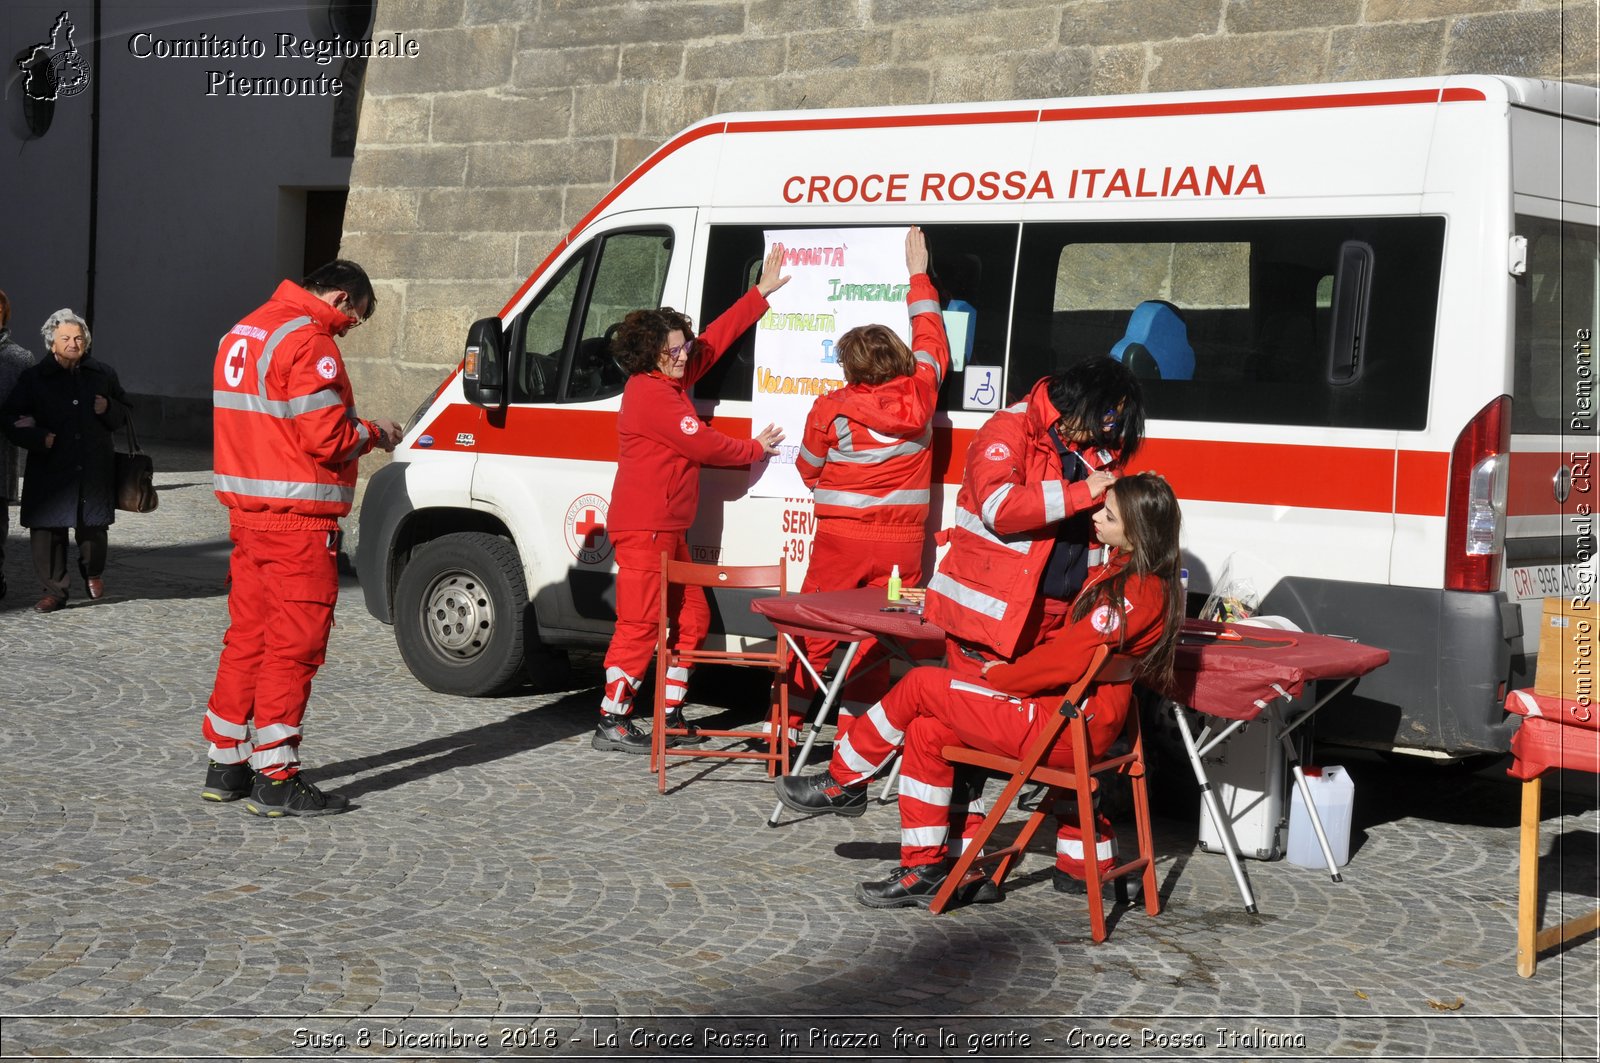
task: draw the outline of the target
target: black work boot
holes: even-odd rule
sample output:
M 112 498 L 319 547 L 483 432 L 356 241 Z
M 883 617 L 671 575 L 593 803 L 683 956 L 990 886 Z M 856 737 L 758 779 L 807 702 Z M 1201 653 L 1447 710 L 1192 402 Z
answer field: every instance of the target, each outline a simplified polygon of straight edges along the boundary
M 207 801 L 227 802 L 244 798 L 252 792 L 254 773 L 247 762 L 224 764 L 208 760 L 207 776 L 201 796 Z
M 686 719 L 681 710 L 676 710 L 665 713 L 664 718 L 664 727 L 671 729 L 684 729 L 687 734 L 665 736 L 668 745 L 676 747 L 681 746 L 702 744 L 707 740 L 699 731 L 694 723 Z
M 896 867 L 885 880 L 858 884 L 856 891 L 857 900 L 868 907 L 886 909 L 913 906 L 928 908 L 944 881 L 948 871 L 946 864 L 930 864 L 910 867 Z
M 634 754 L 649 754 L 651 750 L 651 738 L 637 726 L 631 715 L 616 715 L 602 712 L 600 721 L 592 739 L 592 748 L 601 751 L 617 751 Z
M 293 816 L 317 816 L 344 812 L 348 807 L 348 798 L 335 794 L 325 794 L 298 773 L 286 779 L 274 779 L 264 774 L 256 775 L 251 793 L 244 803 L 246 810 L 258 816 L 273 818 Z
M 865 783 L 848 786 L 836 782 L 827 770 L 810 776 L 785 776 L 775 780 L 778 796 L 782 804 L 793 810 L 804 813 L 830 813 L 857 818 L 865 812 L 867 801 L 867 787 Z

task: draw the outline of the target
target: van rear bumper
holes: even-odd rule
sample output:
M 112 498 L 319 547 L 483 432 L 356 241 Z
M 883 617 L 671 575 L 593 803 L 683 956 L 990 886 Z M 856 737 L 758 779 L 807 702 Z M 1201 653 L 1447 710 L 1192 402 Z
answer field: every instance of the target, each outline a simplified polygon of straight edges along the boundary
M 1518 720 L 1505 714 L 1503 704 L 1511 672 L 1512 641 L 1521 639 L 1520 617 L 1502 593 L 1474 593 L 1372 585 L 1287 577 L 1268 594 L 1259 612 L 1288 617 L 1307 631 L 1348 636 L 1390 650 L 1390 663 L 1365 677 L 1315 719 L 1316 734 L 1325 740 L 1457 754 L 1506 752 Z

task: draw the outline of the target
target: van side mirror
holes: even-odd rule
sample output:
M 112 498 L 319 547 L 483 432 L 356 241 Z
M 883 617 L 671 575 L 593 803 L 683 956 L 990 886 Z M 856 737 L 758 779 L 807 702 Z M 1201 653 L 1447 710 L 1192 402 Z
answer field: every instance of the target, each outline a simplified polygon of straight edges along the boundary
M 477 320 L 469 329 L 463 361 L 463 391 L 468 402 L 481 407 L 493 409 L 503 408 L 506 401 L 504 339 L 504 327 L 499 317 L 491 317 Z

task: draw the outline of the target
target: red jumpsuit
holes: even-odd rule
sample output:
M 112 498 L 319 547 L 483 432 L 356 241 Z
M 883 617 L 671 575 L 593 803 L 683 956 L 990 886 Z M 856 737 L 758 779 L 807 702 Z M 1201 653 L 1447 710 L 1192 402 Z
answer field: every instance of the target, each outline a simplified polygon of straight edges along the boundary
M 959 673 L 980 675 L 982 662 L 962 652 L 962 647 L 1006 660 L 1031 647 L 1064 622 L 1067 602 L 1041 599 L 1037 591 L 1055 543 L 1055 527 L 1065 519 L 1099 507 L 1083 478 L 1069 483 L 1049 429 L 1061 418 L 1048 397 L 1048 378 L 1037 382 L 1025 401 L 998 412 L 980 428 L 968 450 L 964 478 L 956 500 L 953 526 L 941 534 L 950 545 L 927 588 L 926 617 L 947 632 L 951 640 L 947 663 Z M 1113 467 L 1116 457 L 1109 451 L 1071 446 L 1072 454 L 1089 470 Z
M 915 371 L 880 384 L 852 384 L 819 397 L 809 412 L 795 467 L 813 492 L 817 524 L 802 593 L 885 585 L 897 565 L 904 586 L 919 585 L 930 497 L 932 422 L 939 388 L 949 368 L 949 348 L 935 289 L 926 273 L 912 275 L 907 296 Z M 890 687 L 886 654 L 869 641 L 857 651 L 839 707 L 838 730 L 842 737 L 851 719 L 879 700 Z M 838 642 L 812 638 L 806 642 L 806 656 L 819 673 L 826 667 Z M 797 665 L 794 678 L 801 690 L 811 687 L 804 669 Z
M 350 318 L 295 283 L 284 280 L 267 303 L 250 314 L 222 338 L 214 368 L 214 486 L 218 498 L 230 511 L 229 624 L 202 730 L 211 745 L 209 759 L 223 765 L 248 761 L 257 772 L 283 779 L 298 772 L 301 725 L 314 676 L 324 660 L 338 589 L 338 519 L 351 511 L 359 457 L 372 449 L 381 434 L 375 425 L 356 416 L 353 392 L 333 336 Z
M 754 287 L 700 334 L 681 380 L 674 380 L 656 371 L 635 374 L 627 381 L 618 418 L 619 456 L 606 531 L 617 551 L 616 628 L 605 658 L 606 676 L 601 712 L 630 715 L 638 686 L 656 650 L 662 552 L 677 560 L 691 560 L 685 536 L 697 513 L 700 465 L 741 466 L 760 460 L 765 451 L 757 440 L 728 437 L 700 420 L 687 391 L 767 309 L 767 301 Z M 703 590 L 690 587 L 668 606 L 675 649 L 698 648 L 709 630 L 710 614 Z M 674 668 L 665 679 L 665 711 L 680 708 L 687 691 L 688 669 Z
M 908 867 L 942 862 L 947 855 L 955 767 L 941 756 L 944 745 L 958 744 L 1007 756 L 1019 755 L 1059 705 L 1060 695 L 1082 674 L 1097 647 L 1105 644 L 1136 657 L 1154 648 L 1162 637 L 1166 595 L 1162 579 L 1136 576 L 1126 584 L 1123 614 L 1101 604 L 1080 620 L 1067 623 L 1017 661 L 992 667 L 985 681 L 975 681 L 943 668 L 915 668 L 836 746 L 829 773 L 846 786 L 866 781 L 903 745 L 904 755 L 899 782 L 902 864 Z M 1120 735 L 1133 699 L 1129 686 L 1119 685 L 1106 688 L 1092 687 L 1079 711 L 1085 713 L 1090 743 L 1098 756 Z M 1076 841 L 1080 876 L 1082 851 L 1076 828 L 1064 822 L 1058 840 L 1058 866 L 1072 872 L 1063 841 Z M 1073 750 L 1065 732 L 1046 763 L 1061 766 L 1073 764 Z M 1085 595 L 1127 561 L 1120 557 L 1092 573 Z

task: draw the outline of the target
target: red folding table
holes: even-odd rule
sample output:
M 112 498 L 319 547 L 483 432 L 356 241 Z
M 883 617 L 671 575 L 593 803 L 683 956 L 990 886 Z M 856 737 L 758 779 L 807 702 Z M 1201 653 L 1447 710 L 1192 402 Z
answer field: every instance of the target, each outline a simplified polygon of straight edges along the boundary
M 853 589 L 754 599 L 752 609 L 766 617 L 791 646 L 797 659 L 824 693 L 822 704 L 813 716 L 792 770 L 796 774 L 805 767 L 819 732 L 835 708 L 852 664 L 863 642 L 876 639 L 891 654 L 911 664 L 943 661 L 945 632 L 923 619 L 920 603 L 887 601 L 883 587 L 864 587 Z M 822 638 L 845 644 L 845 652 L 831 682 L 824 682 L 804 654 L 804 638 Z M 769 818 L 769 825 L 776 825 L 783 806 L 780 801 Z M 885 799 L 895 779 L 892 773 L 882 793 Z M 887 658 L 874 667 L 888 667 Z
M 1202 757 L 1231 737 L 1243 725 L 1266 714 L 1273 722 L 1334 882 L 1342 881 L 1298 758 L 1292 734 L 1357 679 L 1388 662 L 1388 651 L 1342 638 L 1256 626 L 1186 620 L 1175 658 L 1174 714 L 1207 811 L 1216 830 L 1248 912 L 1257 912 L 1255 899 L 1239 857 L 1237 842 L 1212 790 Z M 1288 722 L 1286 712 L 1303 694 L 1306 683 L 1318 680 L 1339 681 Z M 1222 726 L 1213 736 L 1211 722 L 1205 722 L 1197 735 L 1192 728 L 1186 709 L 1214 719 Z

